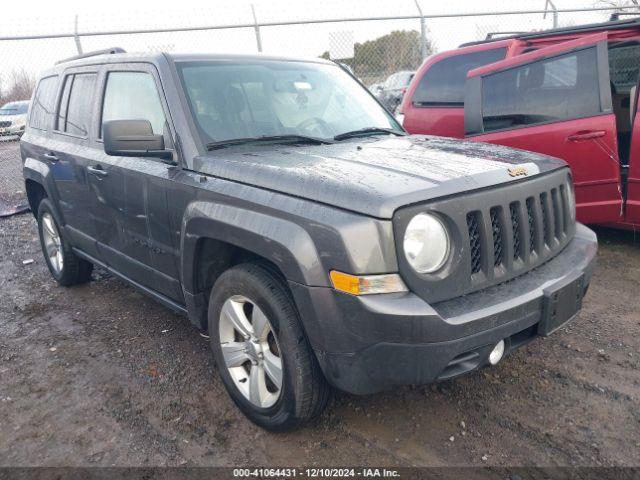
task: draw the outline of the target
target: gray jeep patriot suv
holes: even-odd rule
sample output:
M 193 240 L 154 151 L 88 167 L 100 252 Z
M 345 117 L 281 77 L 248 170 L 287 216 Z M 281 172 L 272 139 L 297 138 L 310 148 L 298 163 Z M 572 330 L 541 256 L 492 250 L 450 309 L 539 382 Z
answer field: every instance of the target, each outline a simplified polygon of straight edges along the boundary
M 422 384 L 450 378 L 498 362 L 515 349 L 562 326 L 578 312 L 592 273 L 597 247 L 596 235 L 576 221 L 571 175 L 564 162 L 548 157 L 498 146 L 406 134 L 390 114 L 348 73 L 330 61 L 232 55 L 132 55 L 116 49 L 61 62 L 39 79 L 21 146 L 28 199 L 37 218 L 43 254 L 53 277 L 64 287 L 88 281 L 96 264 L 190 319 L 197 328 L 207 330 L 221 379 L 238 407 L 255 423 L 272 431 L 291 428 L 323 412 L 331 387 L 364 395 L 402 384 Z

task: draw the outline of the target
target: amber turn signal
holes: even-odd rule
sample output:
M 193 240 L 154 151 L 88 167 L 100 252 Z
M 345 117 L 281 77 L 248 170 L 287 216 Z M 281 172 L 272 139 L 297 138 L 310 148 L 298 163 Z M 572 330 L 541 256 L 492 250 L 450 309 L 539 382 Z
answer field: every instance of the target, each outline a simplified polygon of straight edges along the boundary
M 335 270 L 330 272 L 330 277 L 333 288 L 339 291 L 353 295 L 364 295 L 403 292 L 409 291 L 406 286 L 398 274 L 367 275 L 359 276 L 343 273 Z

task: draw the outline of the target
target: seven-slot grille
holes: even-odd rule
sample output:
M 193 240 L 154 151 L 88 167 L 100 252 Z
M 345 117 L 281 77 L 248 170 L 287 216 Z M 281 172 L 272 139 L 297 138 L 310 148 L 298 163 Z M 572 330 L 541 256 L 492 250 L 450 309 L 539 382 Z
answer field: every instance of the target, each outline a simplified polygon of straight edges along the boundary
M 10 127 L 12 123 L 11 121 L 0 121 L 0 128 L 3 128 Z
M 469 239 L 470 264 L 472 276 L 483 272 L 487 275 L 487 269 L 510 269 L 539 262 L 539 260 L 551 257 L 556 248 L 564 243 L 569 232 L 569 207 L 567 203 L 565 185 L 561 184 L 547 191 L 503 205 L 492 206 L 486 211 L 475 210 L 466 214 Z M 501 276 L 500 272 L 493 271 L 490 276 Z

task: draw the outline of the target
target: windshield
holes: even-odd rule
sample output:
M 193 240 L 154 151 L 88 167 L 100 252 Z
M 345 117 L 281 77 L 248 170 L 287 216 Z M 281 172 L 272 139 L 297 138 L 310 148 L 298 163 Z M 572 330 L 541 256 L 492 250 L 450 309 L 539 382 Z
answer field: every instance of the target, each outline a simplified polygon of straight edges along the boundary
M 6 104 L 0 108 L 0 115 L 17 115 L 26 114 L 28 110 L 28 104 L 23 102 L 14 102 Z
M 178 63 L 178 68 L 194 119 L 204 145 L 230 140 L 279 136 L 305 136 L 332 141 L 336 135 L 366 129 L 388 129 L 403 133 L 402 129 L 391 115 L 386 112 L 362 86 L 338 66 L 319 63 L 290 61 L 243 60 L 242 62 L 218 61 L 203 61 Z

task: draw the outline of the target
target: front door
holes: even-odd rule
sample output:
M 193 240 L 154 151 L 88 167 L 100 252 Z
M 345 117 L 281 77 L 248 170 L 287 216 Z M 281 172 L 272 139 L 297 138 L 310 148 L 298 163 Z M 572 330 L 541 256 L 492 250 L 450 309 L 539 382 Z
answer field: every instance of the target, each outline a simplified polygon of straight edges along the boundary
M 616 118 L 612 108 L 611 89 L 609 78 L 607 33 L 600 33 L 576 40 L 565 42 L 488 65 L 471 71 L 468 76 L 465 100 L 465 128 L 468 139 L 500 144 L 550 155 L 565 160 L 571 168 L 575 185 L 578 221 L 592 224 L 617 222 L 621 220 L 623 201 L 618 153 Z
M 183 299 L 179 279 L 177 248 L 172 243 L 172 234 L 175 227 L 171 225 L 167 198 L 173 166 L 151 157 L 127 157 L 109 156 L 104 151 L 101 126 L 104 121 L 141 119 L 149 120 L 155 133 L 165 133 L 165 144 L 171 144 L 165 107 L 159 93 L 157 77 L 150 65 L 127 64 L 106 67 L 101 90 L 104 94 L 102 99 L 95 142 L 95 154 L 92 165 L 92 188 L 97 214 L 95 218 L 99 250 L 108 265 L 129 279 L 181 303 Z

